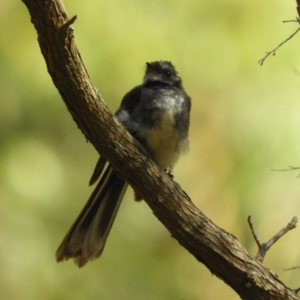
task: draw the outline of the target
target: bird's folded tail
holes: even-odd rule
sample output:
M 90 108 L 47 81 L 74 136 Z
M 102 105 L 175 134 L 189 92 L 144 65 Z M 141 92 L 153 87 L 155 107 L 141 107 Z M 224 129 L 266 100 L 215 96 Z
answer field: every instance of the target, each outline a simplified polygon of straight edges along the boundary
M 87 262 L 100 256 L 104 248 L 108 236 L 128 184 L 116 175 L 111 165 L 108 166 L 92 194 L 84 207 L 60 245 L 56 253 L 56 258 L 58 262 L 72 258 L 79 267 L 84 266 Z M 104 158 L 100 158 L 97 164 L 93 175 L 90 182 L 91 184 L 96 181 L 101 174 L 104 168 L 106 162 Z

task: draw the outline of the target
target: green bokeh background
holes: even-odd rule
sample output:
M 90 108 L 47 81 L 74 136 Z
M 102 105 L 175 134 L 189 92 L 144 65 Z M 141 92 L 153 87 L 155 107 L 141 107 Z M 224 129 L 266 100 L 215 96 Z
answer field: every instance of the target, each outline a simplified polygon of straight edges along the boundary
M 175 178 L 203 212 L 218 225 L 235 235 L 251 254 L 256 254 L 256 247 L 247 224 L 247 216 L 251 214 L 263 241 L 267 240 L 295 215 L 300 215 L 300 183 L 297 172 L 274 172 L 269 169 L 300 165 L 300 107 L 299 103 L 300 79 L 299 35 L 293 39 L 260 67 L 257 63 L 259 59 L 293 32 L 298 27 L 295 23 L 282 24 L 281 20 L 292 19 L 296 14 L 294 1 L 228 0 L 224 1 L 210 0 L 163 0 L 94 1 L 64 0 L 69 16 L 79 15 L 75 25 L 75 39 L 93 82 L 101 92 L 111 110 L 115 112 L 123 95 L 130 89 L 141 82 L 145 62 L 162 59 L 172 61 L 182 76 L 185 88 L 193 99 L 190 134 L 190 152 L 182 158 L 175 170 Z M 98 155 L 77 128 L 51 81 L 37 43 L 37 38 L 26 7 L 19 1 L 2 0 L 0 4 L 0 167 L 0 299 L 150 299 L 203 299 L 240 299 L 233 291 L 198 262 L 173 239 L 144 202 L 137 204 L 132 199 L 132 190 L 128 191 L 101 258 L 79 270 L 71 261 L 60 264 L 55 263 L 54 252 L 91 192 L 87 184 Z M 299 271 L 286 272 L 282 269 L 300 264 L 300 231 L 295 229 L 280 240 L 266 256 L 265 265 L 272 269 L 284 283 L 293 288 L 300 286 Z

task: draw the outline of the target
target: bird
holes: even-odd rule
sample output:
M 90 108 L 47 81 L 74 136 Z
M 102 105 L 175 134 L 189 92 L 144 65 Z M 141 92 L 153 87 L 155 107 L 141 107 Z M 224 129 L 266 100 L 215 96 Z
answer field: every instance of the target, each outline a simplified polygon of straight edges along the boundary
M 182 80 L 171 61 L 160 61 L 146 62 L 145 74 L 142 83 L 125 94 L 117 111 L 114 116 L 142 146 L 148 156 L 152 160 L 172 176 L 174 166 L 182 154 L 188 151 L 189 145 L 189 137 L 188 137 L 190 121 L 191 99 L 183 88 Z M 119 177 L 113 168 L 104 157 L 100 156 L 89 182 L 90 186 L 99 180 L 94 190 L 80 213 L 62 241 L 56 252 L 56 262 L 67 260 L 72 258 L 78 267 L 82 267 L 88 262 L 100 257 L 126 190 L 128 183 Z M 135 200 L 142 200 L 139 194 L 135 192 Z

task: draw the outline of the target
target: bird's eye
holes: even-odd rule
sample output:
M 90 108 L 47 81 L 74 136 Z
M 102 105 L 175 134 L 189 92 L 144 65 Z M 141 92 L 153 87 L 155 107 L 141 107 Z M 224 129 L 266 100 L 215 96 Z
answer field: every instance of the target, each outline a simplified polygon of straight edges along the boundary
M 166 71 L 165 74 L 168 78 L 169 77 L 171 76 L 171 72 L 170 71 Z

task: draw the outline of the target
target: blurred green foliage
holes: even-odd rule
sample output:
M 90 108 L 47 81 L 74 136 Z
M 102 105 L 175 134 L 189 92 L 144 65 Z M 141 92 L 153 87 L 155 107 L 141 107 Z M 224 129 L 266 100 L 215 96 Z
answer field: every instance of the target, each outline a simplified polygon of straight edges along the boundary
M 269 57 L 262 68 L 257 63 L 260 58 L 290 34 L 298 26 L 292 23 L 283 25 L 281 21 L 295 17 L 295 3 L 276 0 L 271 3 L 259 0 L 236 1 L 198 0 L 106 1 L 93 1 L 65 0 L 65 4 L 70 16 L 79 15 L 75 25 L 75 39 L 93 82 L 102 93 L 112 111 L 116 110 L 123 95 L 130 89 L 141 82 L 145 62 L 162 59 L 172 61 L 180 72 L 186 89 L 193 99 L 190 136 L 190 151 L 179 163 L 175 171 L 175 178 L 203 212 L 217 224 L 236 236 L 251 253 L 255 255 L 256 247 L 245 219 L 251 214 L 262 239 L 266 240 L 300 212 L 300 183 L 295 172 L 273 172 L 269 169 L 300 165 L 300 140 L 297 134 L 300 127 L 300 107 L 297 100 L 300 88 L 299 66 L 300 58 L 297 52 L 298 36 L 278 51 L 276 57 Z M 127 192 L 102 258 L 78 270 L 72 262 L 56 264 L 54 254 L 59 243 L 91 192 L 87 185 L 88 180 L 98 156 L 92 146 L 88 144 L 67 111 L 47 72 L 26 7 L 19 1 L 2 0 L 0 4 L 0 99 L 0 163 L 1 167 L 0 188 L 0 299 L 173 299 L 221 299 L 239 299 L 234 292 L 199 263 L 176 242 L 153 215 L 145 203 L 134 203 L 131 190 Z M 299 265 L 299 230 L 295 229 L 279 241 L 267 255 L 265 262 L 287 285 L 297 288 L 300 284 L 297 271 L 283 273 L 283 268 Z

